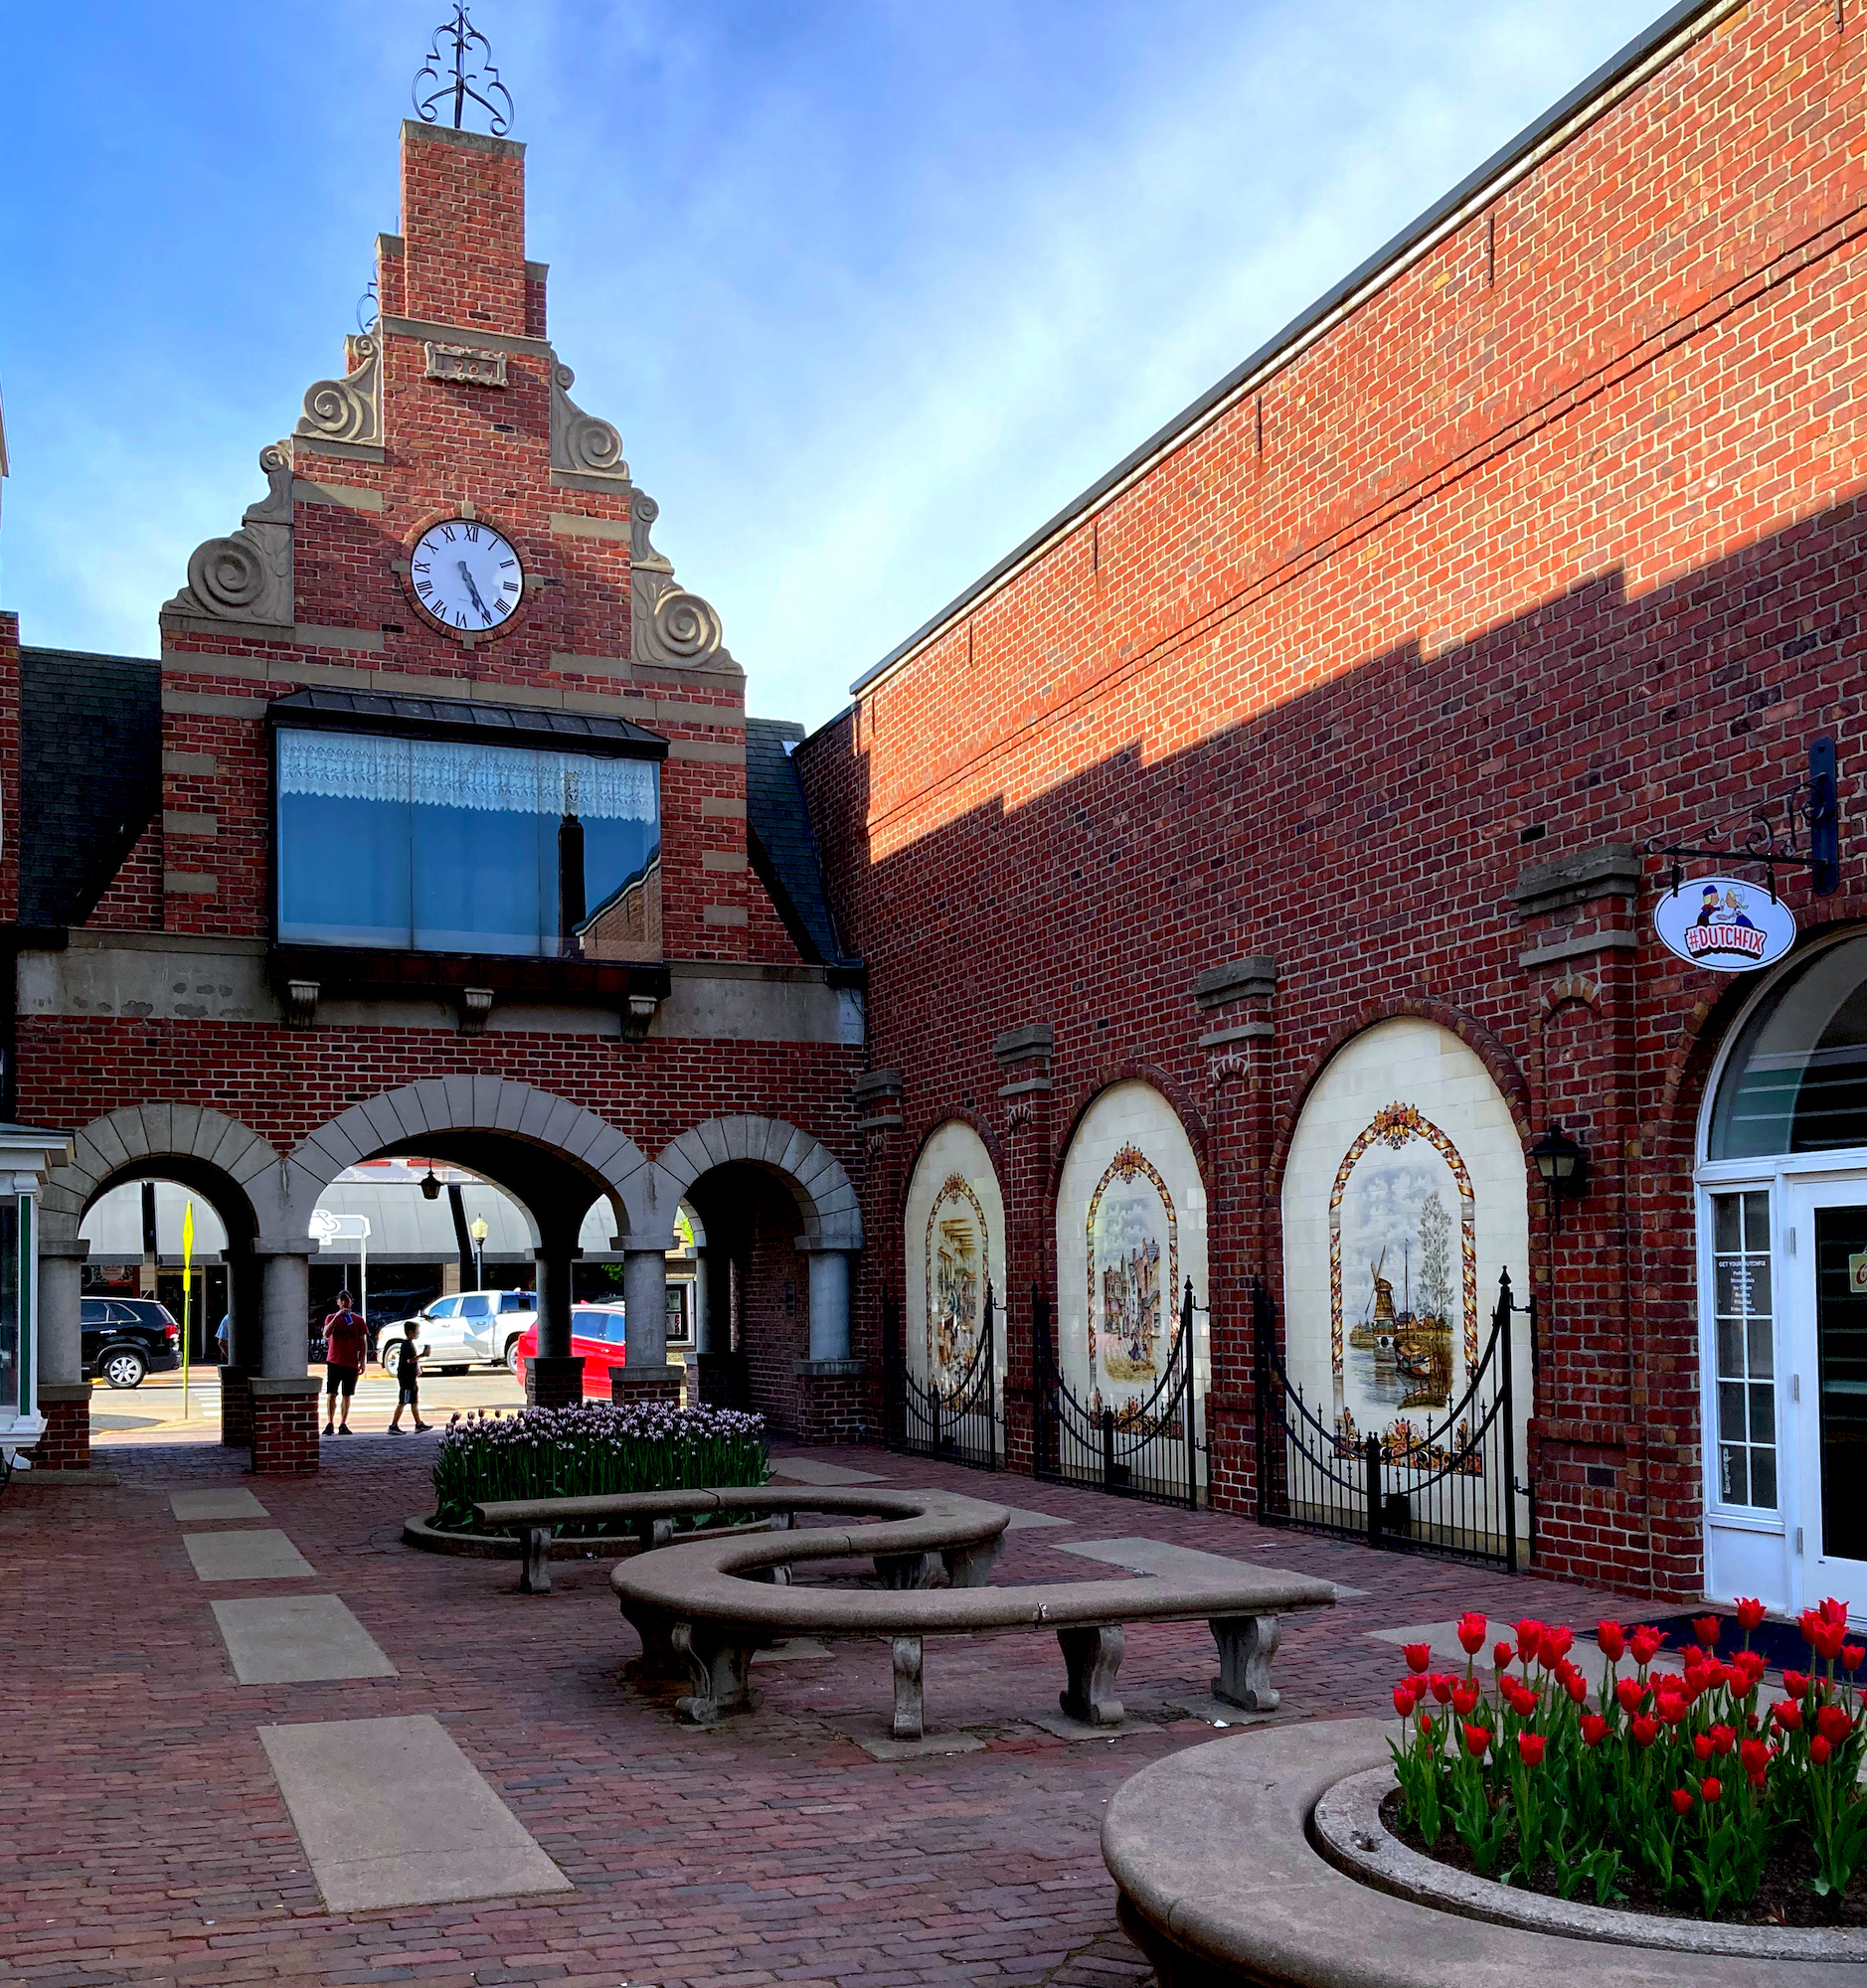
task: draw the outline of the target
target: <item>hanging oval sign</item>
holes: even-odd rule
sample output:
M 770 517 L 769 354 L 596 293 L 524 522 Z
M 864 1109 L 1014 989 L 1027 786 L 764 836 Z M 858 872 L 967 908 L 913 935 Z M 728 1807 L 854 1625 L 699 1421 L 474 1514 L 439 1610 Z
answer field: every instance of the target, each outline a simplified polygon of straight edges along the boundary
M 1684 880 L 1677 891 L 1665 890 L 1654 909 L 1653 921 L 1657 935 L 1672 952 L 1693 964 L 1712 971 L 1731 973 L 1760 969 L 1782 958 L 1795 942 L 1796 924 L 1791 911 L 1761 886 L 1722 875 Z

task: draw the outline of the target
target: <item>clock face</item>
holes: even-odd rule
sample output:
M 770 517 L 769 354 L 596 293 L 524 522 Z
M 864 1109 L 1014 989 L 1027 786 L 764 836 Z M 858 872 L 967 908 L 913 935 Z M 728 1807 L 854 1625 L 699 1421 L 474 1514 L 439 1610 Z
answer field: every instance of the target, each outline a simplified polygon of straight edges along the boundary
M 445 626 L 456 631 L 481 632 L 502 625 L 523 599 L 524 572 L 516 551 L 502 534 L 482 521 L 456 518 L 431 527 L 413 550 L 410 580 L 423 606 Z

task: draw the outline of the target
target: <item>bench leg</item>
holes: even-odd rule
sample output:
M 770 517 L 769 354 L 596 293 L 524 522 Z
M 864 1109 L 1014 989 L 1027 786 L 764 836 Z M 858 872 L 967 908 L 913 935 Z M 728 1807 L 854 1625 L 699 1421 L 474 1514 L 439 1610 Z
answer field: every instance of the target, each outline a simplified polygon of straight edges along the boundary
M 955 1588 L 985 1587 L 988 1583 L 990 1572 L 1000 1553 L 1003 1544 L 1001 1537 L 982 1544 L 943 1551 L 942 1555 L 948 1574 L 950 1585 Z
M 751 1660 L 759 1643 L 755 1633 L 729 1624 L 674 1622 L 669 1638 L 674 1651 L 685 1660 L 696 1689 L 677 1701 L 677 1712 L 696 1725 L 712 1725 L 723 1715 L 753 1709 L 749 1678 Z
M 671 1641 L 672 1618 L 661 1610 L 640 1605 L 623 1598 L 620 1612 L 636 1631 L 642 1643 L 642 1653 L 633 1673 L 640 1680 L 680 1678 L 686 1674 L 686 1663 L 675 1650 Z
M 919 1740 L 924 1737 L 923 1639 L 917 1635 L 899 1635 L 893 1638 L 893 1665 L 895 1685 L 895 1705 L 891 1736 L 896 1740 Z
M 934 1567 L 937 1564 L 934 1556 L 923 1553 L 904 1555 L 878 1555 L 873 1557 L 873 1567 L 880 1585 L 887 1590 L 912 1590 L 930 1587 Z
M 1124 1634 L 1120 1625 L 1063 1628 L 1056 1631 L 1068 1674 L 1068 1686 L 1060 1696 L 1060 1706 L 1067 1716 L 1089 1725 L 1110 1727 L 1121 1725 L 1124 1715 L 1122 1704 L 1113 1696 L 1124 1647 Z
M 552 1592 L 549 1572 L 549 1551 L 551 1535 L 548 1527 L 527 1528 L 523 1536 L 522 1559 L 519 1591 L 528 1594 L 543 1594 Z
M 1246 1616 L 1212 1619 L 1208 1623 L 1218 1649 L 1221 1673 L 1213 1688 L 1215 1697 L 1251 1712 L 1269 1712 L 1276 1710 L 1280 1697 L 1270 1681 L 1271 1665 L 1278 1644 L 1278 1619 L 1275 1615 Z
M 673 1534 L 672 1519 L 651 1517 L 635 1520 L 633 1528 L 636 1540 L 643 1551 L 650 1551 L 671 1545 Z

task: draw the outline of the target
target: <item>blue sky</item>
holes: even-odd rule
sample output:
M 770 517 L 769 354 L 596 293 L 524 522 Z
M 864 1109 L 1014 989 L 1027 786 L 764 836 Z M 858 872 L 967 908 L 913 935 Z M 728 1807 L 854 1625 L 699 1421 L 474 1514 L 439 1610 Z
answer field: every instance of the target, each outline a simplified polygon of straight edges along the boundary
M 721 611 L 756 713 L 821 722 L 844 704 L 849 681 L 1641 28 L 1658 0 L 1437 0 L 1429 6 L 1159 0 L 477 0 L 529 148 L 530 253 L 552 263 L 552 334 L 585 407 L 618 424 L 636 479 L 663 507 L 656 541 Z M 379 232 L 397 226 L 397 132 L 441 0 L 346 0 L 310 7 L 0 0 L 8 104 L 0 145 L 0 382 L 12 460 L 0 546 L 0 603 L 21 612 L 27 643 L 154 655 L 157 606 L 182 582 L 188 554 L 262 492 L 256 450 L 291 427 L 306 384 L 337 367 Z

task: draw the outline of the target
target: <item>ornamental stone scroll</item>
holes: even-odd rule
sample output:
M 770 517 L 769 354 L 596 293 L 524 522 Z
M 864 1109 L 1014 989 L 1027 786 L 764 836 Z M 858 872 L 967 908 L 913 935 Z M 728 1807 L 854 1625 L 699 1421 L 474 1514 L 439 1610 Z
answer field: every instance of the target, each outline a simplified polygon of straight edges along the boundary
M 550 433 L 551 467 L 556 470 L 628 479 L 628 463 L 623 459 L 619 433 L 612 424 L 586 414 L 570 399 L 569 390 L 576 380 L 572 369 L 554 361 L 551 370 Z
M 685 669 L 738 669 L 725 645 L 720 617 L 709 601 L 675 584 L 673 563 L 651 545 L 650 531 L 660 512 L 656 501 L 637 489 L 631 500 L 631 547 L 632 660 L 637 663 L 662 664 Z
M 302 414 L 293 433 L 308 439 L 367 445 L 381 444 L 383 434 L 381 413 L 381 343 L 375 336 L 349 335 L 345 341 L 346 371 L 344 379 L 317 381 L 305 393 Z
M 282 444 L 269 444 L 259 455 L 259 465 L 269 481 L 268 496 L 246 509 L 240 529 L 230 536 L 210 540 L 198 547 L 188 563 L 188 584 L 165 604 L 165 612 L 290 628 L 294 617 L 292 469 Z

